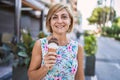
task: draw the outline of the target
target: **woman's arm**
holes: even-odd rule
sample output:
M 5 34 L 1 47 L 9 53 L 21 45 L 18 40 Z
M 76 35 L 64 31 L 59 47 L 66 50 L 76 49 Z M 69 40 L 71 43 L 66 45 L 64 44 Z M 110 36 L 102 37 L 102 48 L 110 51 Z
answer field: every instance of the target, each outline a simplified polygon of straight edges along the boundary
M 77 72 L 75 78 L 75 80 L 85 80 L 84 73 L 84 71 L 83 64 L 84 66 L 83 62 L 84 58 L 82 45 L 81 47 L 79 44 L 77 57 L 78 61 L 78 67 Z
M 32 51 L 32 56 L 29 68 L 28 70 L 28 74 L 29 80 L 39 80 L 43 78 L 47 73 L 49 69 L 45 66 L 41 66 L 42 60 L 42 52 L 41 48 L 40 44 L 41 46 L 40 40 L 37 40 L 35 43 L 35 44 Z

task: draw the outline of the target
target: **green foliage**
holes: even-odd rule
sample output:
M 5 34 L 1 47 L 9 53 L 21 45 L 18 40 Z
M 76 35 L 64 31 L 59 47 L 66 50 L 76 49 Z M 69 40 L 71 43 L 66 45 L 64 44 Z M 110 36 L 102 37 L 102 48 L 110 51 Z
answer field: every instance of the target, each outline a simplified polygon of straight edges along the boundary
M 115 25 L 119 27 L 120 27 L 120 17 L 116 17 L 118 18 L 115 18 L 113 22 L 113 27 Z
M 7 63 L 11 60 L 15 61 L 13 63 L 14 68 L 15 67 L 20 66 L 24 66 L 28 67 L 31 59 L 32 51 L 35 41 L 36 40 L 33 40 L 31 35 L 29 31 L 25 31 L 24 28 L 21 32 L 21 41 L 18 43 L 16 43 L 12 42 L 14 43 L 10 42 L 12 43 L 7 43 L 3 45 L 3 50 L 0 50 L 0 64 L 5 63 Z M 48 36 L 44 34 L 45 33 L 41 31 L 38 36 L 38 38 L 42 38 Z
M 14 65 L 15 66 L 28 66 L 30 61 L 32 49 L 34 45 L 35 42 L 32 38 L 32 37 L 28 31 L 28 33 L 22 32 L 22 41 L 21 42 L 16 44 L 17 48 L 17 50 L 16 54 L 17 58 L 16 57 L 17 61 Z
M 120 40 L 120 17 L 119 17 L 115 19 L 114 20 L 111 27 L 105 27 L 107 26 L 102 27 L 102 29 L 103 33 L 101 33 L 105 36 L 112 37 L 118 40 Z
M 89 23 L 92 24 L 96 24 L 94 23 L 100 24 L 103 22 L 101 21 L 103 9 L 99 7 L 97 8 L 95 8 L 92 13 L 92 14 L 88 19 Z
M 34 39 L 33 41 L 31 34 L 30 36 L 30 32 L 24 32 L 23 30 L 22 34 L 22 38 L 21 42 L 16 45 L 17 46 L 17 50 L 16 55 L 17 56 L 16 61 L 14 65 L 15 66 L 27 66 L 28 68 L 31 58 L 32 51 L 35 41 Z M 45 35 L 44 32 L 41 31 L 38 36 L 38 38 L 42 38 L 47 36 Z
M 40 31 L 38 35 L 38 38 L 42 38 L 48 36 L 42 31 Z
M 7 45 L 11 50 L 11 51 L 13 54 L 14 60 L 13 65 L 14 67 L 21 66 L 27 66 L 28 67 L 30 61 L 32 49 L 34 45 L 35 41 L 34 39 L 33 41 L 31 34 L 30 36 L 30 32 L 26 32 L 22 31 L 21 42 L 17 43 L 16 44 L 12 43 L 7 44 Z
M 8 46 L 6 45 L 9 43 L 4 43 L 0 48 L 0 65 L 9 65 L 9 64 L 11 60 L 12 58 L 13 60 L 13 56 L 11 52 L 11 48 Z
M 94 9 L 90 17 L 88 18 L 88 20 L 90 24 L 98 24 L 98 25 L 105 24 L 109 20 L 109 21 L 112 21 L 115 17 L 116 16 L 116 13 L 115 10 L 112 7 L 103 7 L 102 9 L 101 7 L 98 7 Z M 110 15 L 109 18 L 108 15 Z M 107 19 L 109 19 L 107 20 Z
M 97 50 L 97 42 L 96 38 L 94 34 L 89 34 L 85 33 L 84 40 L 84 50 L 87 56 L 95 55 Z

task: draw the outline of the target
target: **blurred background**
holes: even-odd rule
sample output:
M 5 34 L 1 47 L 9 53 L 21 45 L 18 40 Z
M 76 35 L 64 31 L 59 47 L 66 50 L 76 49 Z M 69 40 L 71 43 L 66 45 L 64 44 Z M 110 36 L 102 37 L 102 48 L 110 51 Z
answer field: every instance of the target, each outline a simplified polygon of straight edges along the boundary
M 50 33 L 47 32 L 45 23 L 46 17 L 48 11 L 51 6 L 52 5 L 56 3 L 63 3 L 69 6 L 72 10 L 74 16 L 75 22 L 74 28 L 72 33 L 68 34 L 68 38 L 69 37 L 77 41 L 83 46 L 84 50 L 84 64 L 85 80 L 120 80 L 120 75 L 119 77 L 120 71 L 120 19 L 120 0 L 0 0 L 0 80 L 28 80 L 27 73 L 28 66 L 31 58 L 31 53 L 35 40 L 48 36 Z

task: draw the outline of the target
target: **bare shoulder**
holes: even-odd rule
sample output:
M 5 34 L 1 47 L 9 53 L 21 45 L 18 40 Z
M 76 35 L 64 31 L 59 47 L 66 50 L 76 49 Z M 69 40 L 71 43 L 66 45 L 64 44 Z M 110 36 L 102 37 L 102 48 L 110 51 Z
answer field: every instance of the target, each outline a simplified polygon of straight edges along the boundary
M 34 46 L 38 46 L 37 47 L 41 45 L 41 42 L 39 38 L 38 41 L 37 39 Z
M 39 54 L 40 51 L 41 53 L 41 43 L 40 39 L 38 40 L 36 40 L 36 41 L 33 48 L 32 54 Z
M 78 47 L 78 57 L 83 57 L 84 53 L 84 51 L 83 46 L 79 44 Z
M 78 46 L 78 52 L 81 51 L 83 51 L 83 47 L 80 43 Z

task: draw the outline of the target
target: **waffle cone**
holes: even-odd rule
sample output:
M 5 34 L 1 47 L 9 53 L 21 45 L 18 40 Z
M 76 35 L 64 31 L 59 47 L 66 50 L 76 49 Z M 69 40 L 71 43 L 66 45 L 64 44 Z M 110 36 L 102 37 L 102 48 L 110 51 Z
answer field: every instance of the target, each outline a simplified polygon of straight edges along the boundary
M 48 52 L 56 52 L 56 49 L 50 48 L 48 48 Z

